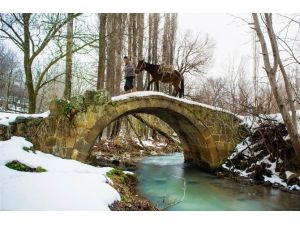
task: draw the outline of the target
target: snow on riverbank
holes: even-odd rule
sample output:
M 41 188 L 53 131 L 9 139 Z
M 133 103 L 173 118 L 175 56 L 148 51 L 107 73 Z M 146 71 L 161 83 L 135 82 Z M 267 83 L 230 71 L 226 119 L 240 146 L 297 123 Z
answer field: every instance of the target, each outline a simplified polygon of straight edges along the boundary
M 291 179 L 300 179 L 299 173 L 286 170 L 283 169 L 282 165 L 284 165 L 283 158 L 278 157 L 283 150 L 279 147 L 275 148 L 274 150 L 276 154 L 270 152 L 270 149 L 265 149 L 263 140 L 258 138 L 265 138 L 264 136 L 260 137 L 262 134 L 258 136 L 253 134 L 260 128 L 260 123 L 265 129 L 269 129 L 264 123 L 264 119 L 266 119 L 273 122 L 273 128 L 269 127 L 271 129 L 281 129 L 281 135 L 278 139 L 277 136 L 271 137 L 267 136 L 270 143 L 282 140 L 287 142 L 289 139 L 289 135 L 283 131 L 284 129 L 282 116 L 279 114 L 261 115 L 261 118 L 250 116 L 240 117 L 242 120 L 242 124 L 246 125 L 251 131 L 251 135 L 237 145 L 233 153 L 229 157 L 227 161 L 222 166 L 223 168 L 239 175 L 239 176 L 251 179 L 256 172 L 254 168 L 259 166 L 269 175 L 263 175 L 262 181 L 285 187 L 290 190 L 300 190 L 300 185 L 289 185 L 288 181 Z M 297 112 L 298 130 L 300 127 L 300 109 Z M 251 163 L 246 168 L 245 166 L 245 160 Z M 256 139 L 252 144 L 251 138 Z M 245 168 L 239 169 L 241 165 Z M 267 132 L 271 132 L 272 130 L 264 131 Z M 285 176 L 281 175 L 285 172 Z M 291 163 L 287 161 L 284 163 Z
M 6 141 L 0 141 L 0 210 L 109 210 L 109 206 L 115 201 L 120 200 L 119 194 L 113 187 L 109 185 L 109 181 L 104 174 L 112 168 L 100 168 L 84 164 L 74 160 L 63 159 L 55 156 L 38 151 L 36 153 L 24 151 L 23 147 L 31 148 L 32 144 L 21 137 L 13 137 Z M 22 163 L 35 168 L 40 166 L 47 170 L 47 172 L 38 173 L 24 172 L 13 170 L 4 165 L 12 160 L 17 160 Z
M 46 112 L 39 114 L 27 114 L 11 113 L 0 112 L 0 124 L 8 126 L 10 122 L 16 121 L 15 120 L 18 116 L 23 117 L 27 118 L 29 117 L 38 118 L 45 118 L 49 116 L 50 112 L 51 111 L 46 111 Z

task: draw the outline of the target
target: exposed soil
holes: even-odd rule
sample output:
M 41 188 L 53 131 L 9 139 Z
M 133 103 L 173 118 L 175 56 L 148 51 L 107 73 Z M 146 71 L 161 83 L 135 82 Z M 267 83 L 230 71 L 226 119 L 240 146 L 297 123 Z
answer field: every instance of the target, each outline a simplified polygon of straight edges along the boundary
M 138 181 L 136 175 L 132 174 L 125 173 L 120 170 L 116 169 L 114 169 L 107 173 L 108 177 L 112 180 L 113 184 L 112 186 L 118 191 L 121 196 L 121 201 L 117 201 L 113 203 L 110 207 L 111 210 L 116 211 L 157 211 L 158 209 L 147 199 L 141 196 L 136 189 Z

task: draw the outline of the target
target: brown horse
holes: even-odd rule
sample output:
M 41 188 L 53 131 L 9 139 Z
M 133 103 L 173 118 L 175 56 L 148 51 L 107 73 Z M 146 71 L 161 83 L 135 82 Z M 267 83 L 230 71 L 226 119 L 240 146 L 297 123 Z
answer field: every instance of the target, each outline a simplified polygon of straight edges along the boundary
M 152 78 L 148 84 L 147 89 L 148 90 L 150 89 L 150 85 L 154 82 L 156 83 L 158 90 L 158 83 L 159 81 L 165 83 L 170 83 L 174 86 L 174 90 L 173 95 L 177 97 L 178 93 L 180 98 L 184 96 L 184 80 L 180 73 L 176 70 L 174 70 L 171 72 L 165 72 L 161 71 L 161 66 L 148 63 L 143 60 L 139 60 L 138 64 L 135 70 L 136 75 L 137 74 L 144 70 L 145 70 L 150 73 L 150 74 Z

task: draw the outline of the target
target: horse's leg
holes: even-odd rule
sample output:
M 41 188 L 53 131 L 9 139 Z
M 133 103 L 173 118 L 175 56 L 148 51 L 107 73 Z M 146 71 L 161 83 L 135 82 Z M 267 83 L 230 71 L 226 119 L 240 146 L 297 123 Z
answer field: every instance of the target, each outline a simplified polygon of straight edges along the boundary
M 173 93 L 172 91 L 172 96 L 176 97 L 178 93 L 178 87 L 173 84 L 174 88 Z
M 156 88 L 156 89 L 159 93 L 159 81 L 157 81 L 155 82 Z
M 180 89 L 179 84 L 180 83 L 176 80 L 173 80 L 172 84 L 174 87 L 173 95 L 176 97 L 178 94 Z
M 147 90 L 148 92 L 150 90 L 150 86 L 154 81 L 154 79 L 153 79 L 148 83 Z

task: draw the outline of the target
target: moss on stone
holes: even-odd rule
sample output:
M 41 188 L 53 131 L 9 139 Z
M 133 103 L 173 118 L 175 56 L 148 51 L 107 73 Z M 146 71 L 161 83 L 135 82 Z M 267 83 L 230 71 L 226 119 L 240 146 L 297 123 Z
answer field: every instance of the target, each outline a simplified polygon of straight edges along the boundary
M 108 103 L 111 102 L 111 98 L 109 94 L 106 91 L 102 90 L 95 91 L 93 90 L 89 90 L 84 93 L 84 95 L 77 95 L 79 96 L 72 97 L 70 101 L 67 101 L 63 99 L 57 99 L 53 100 L 50 104 L 50 109 L 51 115 L 57 116 L 64 115 L 62 116 L 67 116 L 74 115 L 79 112 L 86 112 L 88 107 L 91 106 L 99 105 L 103 105 Z

